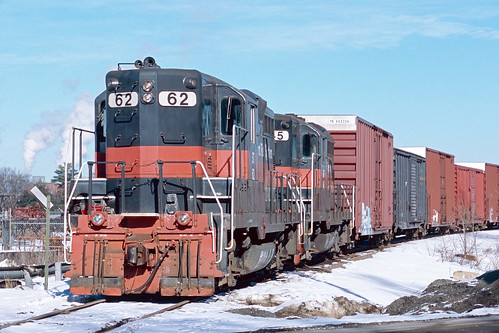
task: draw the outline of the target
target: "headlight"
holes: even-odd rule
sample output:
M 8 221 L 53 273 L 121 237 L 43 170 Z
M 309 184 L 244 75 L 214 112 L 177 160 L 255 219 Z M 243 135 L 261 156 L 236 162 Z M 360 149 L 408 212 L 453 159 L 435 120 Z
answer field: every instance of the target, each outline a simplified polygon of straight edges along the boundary
M 145 93 L 144 95 L 143 93 L 142 99 L 144 103 L 152 103 L 154 99 L 153 95 L 150 93 Z
M 92 214 L 91 221 L 93 225 L 98 227 L 103 226 L 106 220 L 106 219 L 103 213 L 97 212 L 99 213 L 96 213 Z
M 196 78 L 190 77 L 185 77 L 183 81 L 184 82 L 184 86 L 190 89 L 193 89 L 197 88 L 197 82 Z
M 181 225 L 183 226 L 187 226 L 190 222 L 191 218 L 189 214 L 185 212 L 178 214 L 177 218 L 177 222 Z
M 109 91 L 114 91 L 118 89 L 121 85 L 117 78 L 109 78 L 107 82 L 107 87 Z
M 153 88 L 153 83 L 150 81 L 144 81 L 142 84 L 142 89 L 146 92 L 150 92 Z

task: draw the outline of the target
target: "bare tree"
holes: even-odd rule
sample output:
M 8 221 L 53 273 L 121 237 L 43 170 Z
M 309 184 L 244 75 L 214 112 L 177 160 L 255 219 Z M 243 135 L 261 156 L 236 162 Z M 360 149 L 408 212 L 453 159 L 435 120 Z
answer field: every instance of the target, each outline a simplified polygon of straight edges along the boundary
M 458 213 L 458 231 L 462 231 L 458 236 L 458 244 L 460 249 L 460 253 L 455 254 L 455 256 L 461 258 L 460 263 L 462 264 L 466 261 L 471 262 L 478 262 L 478 257 L 477 236 L 475 228 L 476 219 L 475 218 L 471 206 L 466 204 L 463 193 L 458 192 L 458 202 L 460 203 Z
M 25 186 L 29 183 L 31 177 L 27 174 L 13 169 L 8 167 L 2 167 L 0 170 L 0 212 L 8 209 L 16 207 L 16 203 L 22 195 L 25 190 Z

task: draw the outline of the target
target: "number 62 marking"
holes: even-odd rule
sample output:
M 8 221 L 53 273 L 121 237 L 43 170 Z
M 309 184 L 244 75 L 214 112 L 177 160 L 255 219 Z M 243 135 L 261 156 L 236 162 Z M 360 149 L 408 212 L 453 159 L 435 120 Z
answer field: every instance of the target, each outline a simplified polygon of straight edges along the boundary
M 108 97 L 108 104 L 111 108 L 128 107 L 133 107 L 137 105 L 138 103 L 138 93 L 136 92 L 121 92 L 119 93 L 110 93 Z
M 159 105 L 167 107 L 194 107 L 197 103 L 197 97 L 195 92 L 189 91 L 161 91 L 158 97 Z

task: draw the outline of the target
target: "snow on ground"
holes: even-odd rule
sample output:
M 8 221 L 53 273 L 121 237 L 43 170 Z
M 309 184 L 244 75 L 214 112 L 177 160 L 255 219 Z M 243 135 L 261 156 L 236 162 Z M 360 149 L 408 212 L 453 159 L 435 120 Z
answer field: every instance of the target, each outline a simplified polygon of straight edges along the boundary
M 18 265 L 14 262 L 8 259 L 4 259 L 6 260 L 0 261 L 0 268 L 3 267 L 14 267 Z
M 460 234 L 431 238 L 399 244 L 370 255 L 359 253 L 359 260 L 350 260 L 342 265 L 325 266 L 320 270 L 285 272 L 274 279 L 244 288 L 217 295 L 201 302 L 189 304 L 180 309 L 143 320 L 132 322 L 118 328 L 115 332 L 236 332 L 257 330 L 263 328 L 297 327 L 333 324 L 412 320 L 470 315 L 499 314 L 499 307 L 477 309 L 465 314 L 449 313 L 391 316 L 384 314 L 362 314 L 350 315 L 337 319 L 320 315 L 309 318 L 288 317 L 280 318 L 274 315 L 286 309 L 293 308 L 319 313 L 328 312 L 335 297 L 342 296 L 354 301 L 371 303 L 384 307 L 402 296 L 418 295 L 433 281 L 439 279 L 451 279 L 455 271 L 470 271 L 480 273 L 499 268 L 499 229 L 475 233 L 467 233 L 466 239 Z M 0 325 L 59 309 L 81 304 L 85 297 L 70 295 L 69 290 L 69 279 L 57 282 L 51 277 L 48 291 L 43 290 L 43 278 L 36 278 L 34 290 L 23 286 L 12 289 L 0 289 Z M 4 332 L 50 332 L 54 330 L 61 332 L 79 331 L 84 332 L 96 331 L 108 322 L 137 316 L 163 308 L 168 304 L 159 302 L 114 302 L 103 304 L 70 314 L 46 319 L 40 322 L 5 328 Z M 465 260 L 455 254 L 463 254 L 465 240 L 468 253 L 477 260 Z

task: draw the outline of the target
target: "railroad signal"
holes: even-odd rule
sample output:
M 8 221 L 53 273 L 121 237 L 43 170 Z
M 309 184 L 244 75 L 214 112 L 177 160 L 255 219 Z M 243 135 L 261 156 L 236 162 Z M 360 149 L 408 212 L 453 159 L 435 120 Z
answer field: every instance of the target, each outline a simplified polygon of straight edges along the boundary
M 34 186 L 31 190 L 31 191 L 44 207 L 47 208 L 47 197 L 37 188 L 39 187 Z M 49 203 L 49 208 L 50 210 L 53 206 L 53 205 L 50 201 Z

